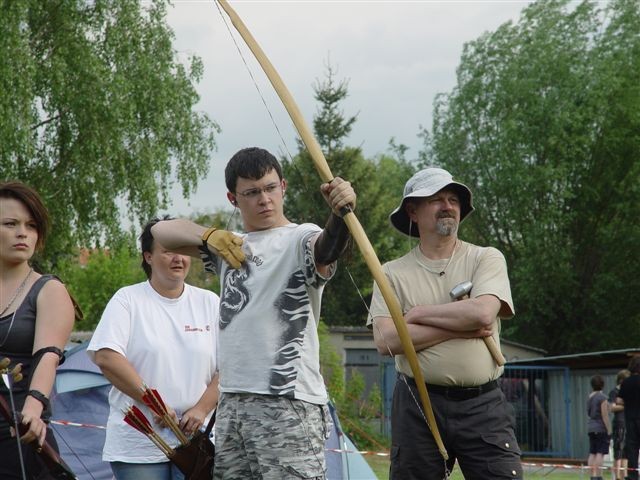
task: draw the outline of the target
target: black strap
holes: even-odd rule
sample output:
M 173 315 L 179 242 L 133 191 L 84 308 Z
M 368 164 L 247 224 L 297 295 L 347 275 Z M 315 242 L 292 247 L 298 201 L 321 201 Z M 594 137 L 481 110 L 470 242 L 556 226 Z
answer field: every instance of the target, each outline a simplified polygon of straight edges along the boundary
M 213 412 L 210 419 L 204 432 L 207 437 L 208 438 L 215 422 L 217 407 Z
M 50 407 L 50 402 L 48 398 L 41 392 L 38 390 L 33 389 L 28 391 L 27 395 L 32 397 L 39 401 L 43 406 L 43 411 L 47 411 Z
M 55 346 L 49 346 L 40 349 L 33 354 L 33 357 L 37 365 L 44 354 L 50 352 L 55 353 L 59 358 L 59 365 L 63 364 L 65 360 L 64 352 L 59 348 Z M 35 367 L 32 369 L 35 370 Z

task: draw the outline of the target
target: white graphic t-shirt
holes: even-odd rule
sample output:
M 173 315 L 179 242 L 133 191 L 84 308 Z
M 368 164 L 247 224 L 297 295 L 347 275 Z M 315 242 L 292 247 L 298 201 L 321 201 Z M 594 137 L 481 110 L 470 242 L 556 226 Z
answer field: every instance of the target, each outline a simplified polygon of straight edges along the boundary
M 245 392 L 270 395 L 282 395 L 316 404 L 326 404 L 327 396 L 319 365 L 319 345 L 317 327 L 319 320 L 322 291 L 327 280 L 316 272 L 311 239 L 322 230 L 317 226 L 312 224 L 289 224 L 285 226 L 241 235 L 244 240 L 243 249 L 247 259 L 240 269 L 232 269 L 220 258 L 211 254 L 206 247 L 201 248 L 206 270 L 219 273 L 221 279 L 219 361 L 221 392 Z

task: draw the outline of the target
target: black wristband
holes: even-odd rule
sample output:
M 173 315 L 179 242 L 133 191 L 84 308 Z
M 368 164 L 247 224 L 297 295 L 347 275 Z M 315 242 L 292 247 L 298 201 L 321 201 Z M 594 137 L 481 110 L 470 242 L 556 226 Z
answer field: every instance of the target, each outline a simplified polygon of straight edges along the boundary
M 29 390 L 27 394 L 27 395 L 32 397 L 39 401 L 43 406 L 43 411 L 48 409 L 50 404 L 49 399 L 41 392 L 37 390 Z

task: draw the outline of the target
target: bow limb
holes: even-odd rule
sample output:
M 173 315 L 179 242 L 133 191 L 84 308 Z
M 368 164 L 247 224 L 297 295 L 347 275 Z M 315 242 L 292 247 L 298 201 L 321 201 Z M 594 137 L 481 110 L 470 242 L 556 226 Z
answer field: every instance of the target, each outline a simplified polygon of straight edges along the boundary
M 359 221 L 353 212 L 350 211 L 344 215 L 344 220 L 361 252 L 370 271 L 380 289 L 382 295 L 389 309 L 400 339 L 404 353 L 410 365 L 418 389 L 419 395 L 426 417 L 428 425 L 433 435 L 441 455 L 447 460 L 448 455 L 442 441 L 435 419 L 423 376 L 418 361 L 416 352 L 408 333 L 399 302 L 389 283 L 373 248 Z M 260 64 L 272 85 L 283 103 L 312 158 L 317 171 L 324 182 L 331 182 L 334 178 L 318 142 L 305 121 L 295 101 L 276 70 L 243 22 L 226 0 L 217 0 L 219 4 L 225 11 L 236 29 L 242 37 Z

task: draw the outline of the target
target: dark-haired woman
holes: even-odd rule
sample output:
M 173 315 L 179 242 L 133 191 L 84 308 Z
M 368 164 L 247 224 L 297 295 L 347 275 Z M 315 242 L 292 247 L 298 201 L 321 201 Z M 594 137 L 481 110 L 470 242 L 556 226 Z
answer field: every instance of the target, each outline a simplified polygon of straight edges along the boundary
M 0 183 L 0 358 L 9 357 L 13 364 L 22 363 L 24 378 L 12 386 L 16 410 L 21 413 L 22 423 L 29 429 L 19 440 L 34 447 L 23 445 L 21 458 L 16 439 L 4 417 L 0 417 L 0 476 L 3 480 L 22 479 L 21 459 L 28 479 L 39 477 L 44 469 L 35 451 L 36 444 L 42 445 L 45 439 L 55 448 L 55 440 L 46 423 L 50 417 L 49 396 L 53 386 L 57 367 L 61 359 L 74 322 L 74 305 L 65 287 L 55 276 L 38 274 L 29 263 L 36 250 L 43 249 L 49 226 L 48 213 L 38 193 L 28 186 L 19 182 Z M 0 381 L 0 395 L 8 401 L 8 390 Z

